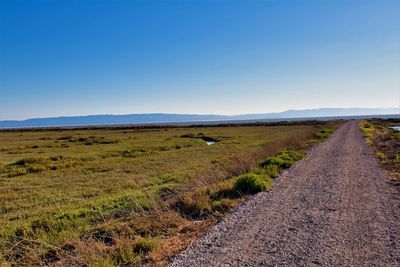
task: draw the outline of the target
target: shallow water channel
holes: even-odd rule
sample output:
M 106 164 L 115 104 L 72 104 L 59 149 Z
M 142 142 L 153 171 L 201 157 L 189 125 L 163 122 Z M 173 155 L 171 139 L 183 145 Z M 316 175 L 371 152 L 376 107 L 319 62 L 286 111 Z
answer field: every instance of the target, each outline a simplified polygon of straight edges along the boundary
M 398 131 L 400 131 L 400 126 L 391 126 L 393 127 L 388 127 L 394 129 Z

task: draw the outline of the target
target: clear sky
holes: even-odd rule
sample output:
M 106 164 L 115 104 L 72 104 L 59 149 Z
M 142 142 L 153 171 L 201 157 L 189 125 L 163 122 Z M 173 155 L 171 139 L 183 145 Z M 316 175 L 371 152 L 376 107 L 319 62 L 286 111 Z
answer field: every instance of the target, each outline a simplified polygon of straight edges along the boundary
M 0 0 L 0 119 L 18 119 L 67 115 L 149 113 L 157 112 L 172 113 L 227 114 L 262 113 L 294 109 L 329 107 L 398 107 L 400 100 L 400 0 L 269 0 L 261 1 L 183 0 L 179 1 L 125 0 Z

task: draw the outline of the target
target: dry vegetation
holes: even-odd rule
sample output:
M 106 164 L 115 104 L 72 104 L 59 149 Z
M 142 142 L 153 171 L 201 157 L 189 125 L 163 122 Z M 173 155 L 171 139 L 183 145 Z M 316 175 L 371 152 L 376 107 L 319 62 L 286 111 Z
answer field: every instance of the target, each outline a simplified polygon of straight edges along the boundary
M 400 182 L 400 132 L 394 129 L 389 128 L 392 126 L 400 126 L 400 119 L 375 119 L 373 120 L 363 121 L 360 123 L 360 127 L 367 142 L 374 150 L 376 155 L 379 159 L 383 166 L 388 170 L 392 180 L 393 180 L 394 184 L 399 186 L 398 182 Z
M 77 129 L 53 129 L 0 131 L 0 263 L 22 265 L 52 265 L 107 266 L 137 264 L 163 264 L 173 255 L 183 248 L 206 228 L 232 209 L 249 194 L 270 189 L 273 178 L 303 156 L 309 146 L 328 136 L 337 123 L 308 122 L 288 124 L 217 127 L 164 127 Z M 207 146 L 207 140 L 217 141 L 215 145 Z

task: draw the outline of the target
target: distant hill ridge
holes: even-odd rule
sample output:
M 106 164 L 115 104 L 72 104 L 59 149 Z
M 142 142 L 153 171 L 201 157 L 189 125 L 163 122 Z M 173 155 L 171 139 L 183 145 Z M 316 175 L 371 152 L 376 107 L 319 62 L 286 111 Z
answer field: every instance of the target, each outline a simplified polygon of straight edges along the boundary
M 187 114 L 167 114 L 163 113 L 141 114 L 115 115 L 98 115 L 76 116 L 72 116 L 45 118 L 36 118 L 24 120 L 8 120 L 0 121 L 0 128 L 36 127 L 73 126 L 121 124 L 133 124 L 187 122 L 210 121 L 245 120 L 289 119 L 294 118 L 336 117 L 345 116 L 362 116 L 373 115 L 400 114 L 400 108 L 319 108 L 321 109 L 289 110 L 283 112 L 259 114 L 227 115 L 209 115 Z

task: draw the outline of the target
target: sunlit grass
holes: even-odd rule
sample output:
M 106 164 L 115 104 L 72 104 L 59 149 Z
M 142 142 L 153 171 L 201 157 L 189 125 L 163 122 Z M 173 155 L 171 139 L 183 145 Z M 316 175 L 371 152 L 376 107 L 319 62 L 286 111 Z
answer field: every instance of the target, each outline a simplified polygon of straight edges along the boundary
M 221 216 L 239 203 L 241 194 L 232 191 L 238 175 L 252 171 L 264 157 L 276 155 L 290 165 L 296 160 L 294 152 L 278 152 L 289 149 L 299 149 L 327 126 L 316 124 L 308 125 L 272 126 L 149 128 L 19 131 L 1 131 L 0 137 L 0 250 L 3 261 L 19 263 L 24 262 L 38 263 L 93 264 L 105 262 L 116 265 L 136 262 L 144 257 L 157 261 L 164 260 L 188 241 L 179 241 L 182 245 L 165 249 L 165 244 L 174 240 L 189 240 L 212 218 Z M 267 176 L 276 177 L 285 166 L 265 166 L 263 173 Z M 207 146 L 206 140 L 216 141 L 215 145 Z M 199 219 L 205 220 L 205 224 L 192 224 Z M 189 227 L 184 233 L 180 233 L 182 227 Z

